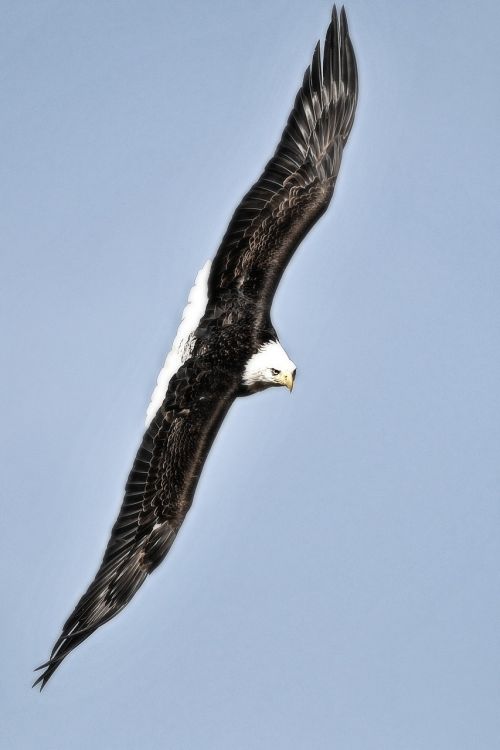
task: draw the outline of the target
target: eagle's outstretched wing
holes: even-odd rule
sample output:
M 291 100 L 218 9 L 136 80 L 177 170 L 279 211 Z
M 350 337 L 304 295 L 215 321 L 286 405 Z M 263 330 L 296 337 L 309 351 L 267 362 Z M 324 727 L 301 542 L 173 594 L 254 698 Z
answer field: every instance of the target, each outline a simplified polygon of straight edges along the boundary
M 256 301 L 263 317 L 267 314 L 282 273 L 302 238 L 326 209 L 332 197 L 344 147 L 353 123 L 357 99 L 357 71 L 355 57 L 349 36 L 346 15 L 343 7 L 339 19 L 334 5 L 331 23 L 327 32 L 322 60 L 318 41 L 311 65 L 306 71 L 303 83 L 275 154 L 266 166 L 261 177 L 245 196 L 233 216 L 212 265 L 209 283 L 209 298 L 213 300 L 229 290 L 241 290 L 246 297 Z
M 147 429 L 127 481 L 124 500 L 100 567 L 93 581 L 74 609 L 52 651 L 50 660 L 39 668 L 44 670 L 35 683 L 43 687 L 64 658 L 99 627 L 120 612 L 131 599 L 149 574 L 163 559 L 169 550 L 190 506 L 202 467 L 218 429 L 234 399 L 238 385 L 229 372 L 215 370 L 212 363 L 201 356 L 188 360 L 172 378 L 165 401 Z

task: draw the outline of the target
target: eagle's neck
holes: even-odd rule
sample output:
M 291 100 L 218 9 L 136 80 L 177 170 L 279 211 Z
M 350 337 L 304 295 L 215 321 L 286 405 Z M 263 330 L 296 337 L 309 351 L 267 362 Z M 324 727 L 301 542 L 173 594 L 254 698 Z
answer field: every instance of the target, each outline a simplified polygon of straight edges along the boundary
M 246 363 L 243 371 L 239 395 L 249 395 L 266 389 L 270 387 L 282 385 L 282 383 L 277 379 L 280 373 L 295 371 L 295 364 L 292 362 L 276 337 L 264 341 L 251 356 Z

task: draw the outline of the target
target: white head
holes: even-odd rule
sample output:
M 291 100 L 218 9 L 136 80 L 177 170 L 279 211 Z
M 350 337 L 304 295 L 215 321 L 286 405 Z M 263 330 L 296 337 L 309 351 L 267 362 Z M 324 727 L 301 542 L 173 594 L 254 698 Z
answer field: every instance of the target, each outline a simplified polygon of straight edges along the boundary
M 247 362 L 243 376 L 243 384 L 250 388 L 254 387 L 257 390 L 271 386 L 286 386 L 291 392 L 293 387 L 296 371 L 296 366 L 290 359 L 281 345 L 278 341 L 272 341 L 263 345 Z

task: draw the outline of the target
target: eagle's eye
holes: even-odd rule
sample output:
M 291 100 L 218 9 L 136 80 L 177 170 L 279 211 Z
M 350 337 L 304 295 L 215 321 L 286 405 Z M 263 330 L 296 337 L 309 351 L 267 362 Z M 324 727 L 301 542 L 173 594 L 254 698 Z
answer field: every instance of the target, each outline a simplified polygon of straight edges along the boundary
M 271 367 L 271 372 L 273 376 L 276 376 L 280 374 L 280 371 L 278 369 L 272 368 Z

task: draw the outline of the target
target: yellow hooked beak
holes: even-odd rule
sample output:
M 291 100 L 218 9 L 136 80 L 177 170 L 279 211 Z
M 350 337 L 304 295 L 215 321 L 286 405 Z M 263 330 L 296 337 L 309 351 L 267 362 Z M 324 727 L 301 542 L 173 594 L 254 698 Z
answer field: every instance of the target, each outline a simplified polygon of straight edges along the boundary
M 291 371 L 293 372 L 288 372 L 282 371 L 279 375 L 277 379 L 279 383 L 287 388 L 292 393 L 295 378 L 296 370 Z

